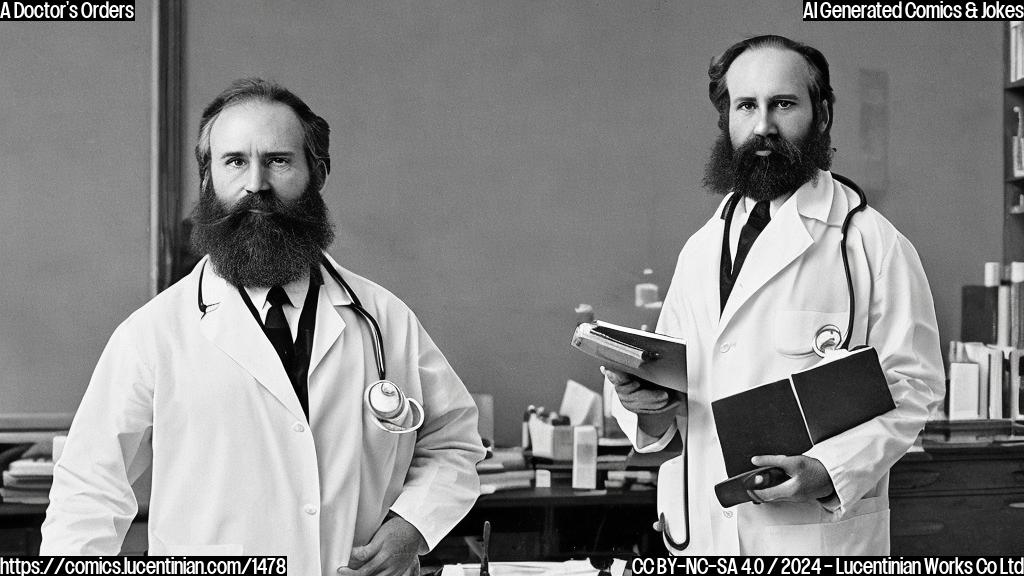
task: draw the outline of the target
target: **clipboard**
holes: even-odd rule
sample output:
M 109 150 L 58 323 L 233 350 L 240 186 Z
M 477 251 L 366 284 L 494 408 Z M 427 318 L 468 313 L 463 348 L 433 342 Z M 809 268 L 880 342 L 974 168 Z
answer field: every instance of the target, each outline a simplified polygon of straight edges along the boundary
M 685 393 L 687 389 L 686 362 L 686 346 L 684 340 L 666 335 L 634 329 L 601 321 L 580 323 L 576 328 L 570 343 L 575 348 L 603 362 L 606 367 L 630 374 L 659 386 Z

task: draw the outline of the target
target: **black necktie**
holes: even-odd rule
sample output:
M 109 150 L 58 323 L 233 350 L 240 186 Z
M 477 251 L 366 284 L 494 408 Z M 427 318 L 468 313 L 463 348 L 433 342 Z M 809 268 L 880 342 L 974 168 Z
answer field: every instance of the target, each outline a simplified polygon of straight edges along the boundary
M 271 305 L 265 320 L 265 330 L 268 337 L 281 359 L 286 371 L 291 375 L 294 362 L 294 344 L 291 336 L 291 332 L 283 310 L 283 305 L 291 303 L 282 287 L 276 286 L 269 291 L 267 300 Z
M 756 203 L 741 231 L 737 247 L 737 252 L 731 268 L 730 274 L 724 275 L 720 283 L 720 303 L 723 310 L 750 248 L 762 230 L 766 227 L 770 220 L 769 208 L 770 204 L 766 199 Z

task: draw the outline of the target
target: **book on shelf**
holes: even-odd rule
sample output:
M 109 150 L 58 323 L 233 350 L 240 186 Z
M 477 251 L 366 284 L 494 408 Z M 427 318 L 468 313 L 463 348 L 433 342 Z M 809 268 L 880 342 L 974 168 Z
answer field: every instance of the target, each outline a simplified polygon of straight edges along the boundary
M 960 340 L 964 342 L 979 342 L 985 344 L 995 344 L 998 337 L 998 286 L 970 285 L 963 285 L 962 290 L 962 319 Z
M 1009 70 L 1009 82 L 1014 82 L 1024 77 L 1024 21 L 1017 21 L 1009 22 L 1009 59 L 1010 63 Z
M 1017 130 L 1015 134 L 1011 136 L 1011 140 L 1012 144 L 1011 149 L 1011 165 L 1014 178 L 1024 176 L 1024 110 L 1019 106 L 1013 106 L 1012 111 L 1016 114 L 1017 124 Z
M 747 474 L 756 468 L 751 462 L 752 457 L 758 455 L 795 455 L 804 453 L 815 444 L 848 430 L 894 408 L 894 403 L 876 352 L 873 348 L 861 348 L 851 351 L 841 350 L 828 353 L 822 361 L 810 368 L 793 374 L 788 378 L 765 384 L 712 402 L 712 410 L 728 478 L 716 487 L 716 493 L 731 496 L 721 504 L 727 507 L 748 500 L 745 489 L 739 489 Z
M 602 361 L 607 368 L 627 373 L 660 386 L 682 392 L 686 391 L 686 348 L 684 340 L 666 335 L 629 328 L 600 321 L 577 324 L 570 343 L 575 348 Z
M 950 406 L 949 415 L 950 419 L 1018 419 L 1022 418 L 1021 393 L 1024 359 L 1024 350 L 1012 347 L 988 345 L 975 342 L 962 343 L 965 358 L 957 358 L 950 366 L 950 398 L 956 404 Z M 978 373 L 978 393 L 976 414 L 967 414 L 957 406 L 973 405 L 954 396 L 961 391 L 966 392 L 968 388 L 962 386 L 960 374 L 963 370 L 958 364 L 965 362 L 976 365 Z
M 1015 420 L 1021 418 L 1020 394 L 1021 382 L 1021 366 L 1023 350 L 1010 347 L 989 347 L 990 356 L 989 377 L 989 398 L 988 417 L 995 419 L 1008 419 Z
M 1009 300 L 1010 346 L 1019 349 L 1024 348 L 1024 262 L 1011 262 L 1010 269 Z

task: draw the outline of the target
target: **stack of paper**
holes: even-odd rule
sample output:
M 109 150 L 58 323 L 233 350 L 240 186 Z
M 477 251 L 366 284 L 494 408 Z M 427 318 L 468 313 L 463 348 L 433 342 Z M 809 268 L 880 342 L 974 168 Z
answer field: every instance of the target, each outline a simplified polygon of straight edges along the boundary
M 2 488 L 0 488 L 0 498 L 7 503 L 42 504 L 49 504 L 48 496 L 53 480 L 54 461 L 47 459 L 23 459 L 12 462 L 9 468 L 2 473 Z

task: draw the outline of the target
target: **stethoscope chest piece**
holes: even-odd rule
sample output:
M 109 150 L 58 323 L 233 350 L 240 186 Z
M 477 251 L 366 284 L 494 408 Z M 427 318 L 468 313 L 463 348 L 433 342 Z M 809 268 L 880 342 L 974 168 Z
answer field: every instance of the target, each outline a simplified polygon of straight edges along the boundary
M 424 420 L 424 411 L 422 405 L 414 399 L 406 396 L 400 388 L 389 380 L 378 380 L 366 388 L 364 394 L 364 402 L 371 414 L 376 425 L 387 432 L 400 434 L 412 432 L 420 428 Z
M 814 337 L 813 344 L 814 351 L 818 356 L 823 358 L 827 352 L 838 349 L 842 341 L 842 336 L 839 328 L 834 325 L 829 324 L 818 329 Z

